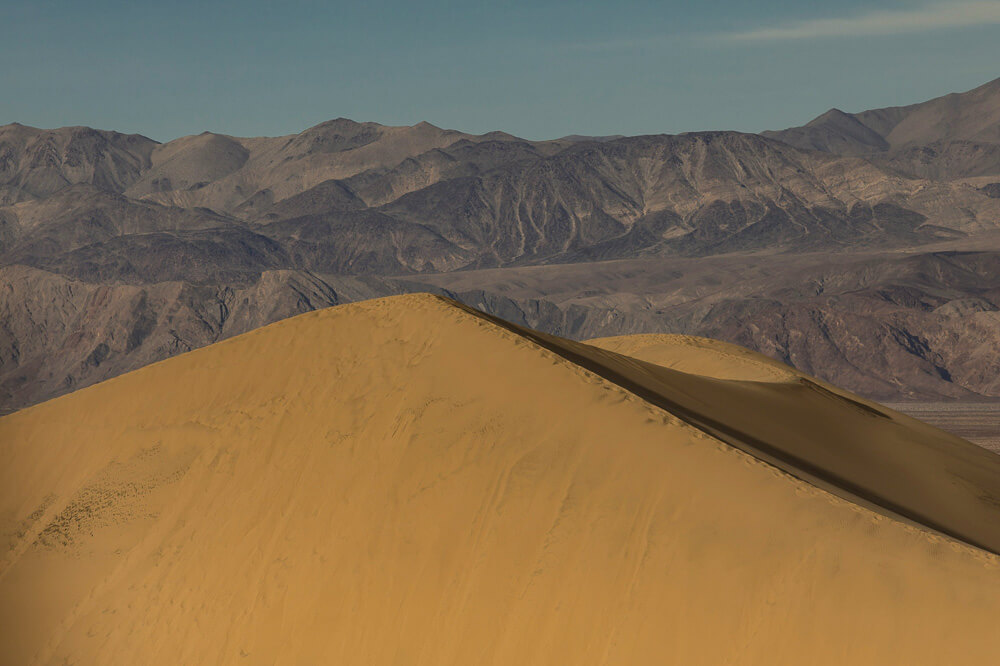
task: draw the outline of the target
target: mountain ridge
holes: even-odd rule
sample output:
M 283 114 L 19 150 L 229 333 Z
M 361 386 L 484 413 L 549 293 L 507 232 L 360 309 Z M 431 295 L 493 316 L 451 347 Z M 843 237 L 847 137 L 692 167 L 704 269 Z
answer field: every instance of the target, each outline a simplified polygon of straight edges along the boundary
M 834 108 L 800 127 L 777 131 L 765 131 L 760 134 L 802 148 L 819 150 L 835 154 L 875 158 L 878 162 L 912 175 L 926 175 L 928 162 L 938 162 L 938 178 L 960 178 L 982 175 L 1000 176 L 1000 157 L 996 157 L 996 147 L 1000 145 L 1000 77 L 963 93 L 952 93 L 921 103 L 849 113 Z M 904 154 L 932 146 L 946 153 L 964 144 L 989 155 L 971 168 L 961 163 L 948 165 L 935 154 L 923 154 L 924 169 L 916 168 Z
M 1000 145 L 952 138 L 862 157 L 798 148 L 775 138 L 725 131 L 630 137 L 578 137 L 536 142 L 497 132 L 473 135 L 424 124 L 394 127 L 339 118 L 284 137 L 237 137 L 208 132 L 160 144 L 144 137 L 78 128 L 45 131 L 17 125 L 0 128 L 0 270 L 10 279 L 0 294 L 11 322 L 0 333 L 0 385 L 8 411 L 148 362 L 308 307 L 327 305 L 343 285 L 350 300 L 427 289 L 482 303 L 519 321 L 570 337 L 662 332 L 710 335 L 743 344 L 880 399 L 1000 397 L 989 361 L 978 352 L 994 342 L 990 324 L 1000 305 L 991 255 L 1000 253 L 1000 175 L 992 176 Z M 101 320 L 129 330 L 145 330 L 150 316 L 157 334 L 130 348 L 125 333 L 102 330 L 66 336 L 62 317 L 86 327 Z M 536 282 L 562 291 L 525 291 L 514 299 L 502 270 L 519 279 L 533 266 L 547 276 L 576 275 L 576 291 L 557 276 Z M 814 129 L 839 123 L 867 143 L 858 114 L 831 111 L 809 125 Z M 234 305 L 219 293 L 275 302 L 246 304 L 247 317 L 224 322 L 206 312 Z M 875 110 L 866 119 L 865 132 L 902 126 L 900 111 Z M 839 262 L 878 277 L 849 292 Z M 968 115 L 970 92 L 962 95 L 924 107 Z M 104 293 L 109 311 L 100 317 L 80 314 L 82 293 L 95 302 Z M 719 278 L 699 270 L 696 258 L 708 260 L 726 276 L 730 297 L 718 296 Z M 979 371 L 951 351 L 964 334 L 975 351 Z M 613 291 L 590 280 L 609 261 Z M 152 298 L 149 310 L 130 305 L 137 292 Z M 800 264 L 802 256 L 826 263 L 810 273 Z M 977 93 L 980 104 L 992 103 L 990 83 Z M 39 303 L 28 290 L 52 295 L 53 303 Z M 966 253 L 947 261 L 940 252 Z M 927 122 L 932 134 L 944 125 Z

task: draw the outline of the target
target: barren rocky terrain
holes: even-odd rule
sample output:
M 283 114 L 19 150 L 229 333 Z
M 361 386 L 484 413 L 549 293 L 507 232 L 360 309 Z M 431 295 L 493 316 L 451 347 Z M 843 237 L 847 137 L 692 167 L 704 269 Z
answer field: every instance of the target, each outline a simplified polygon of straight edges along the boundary
M 867 396 L 883 400 L 1000 400 L 1000 160 L 1000 79 L 971 91 L 908 107 L 850 114 L 834 110 L 804 127 L 761 135 L 721 132 L 631 137 L 579 137 L 533 143 L 501 132 L 471 135 L 432 126 L 390 127 L 338 118 L 293 136 L 246 138 L 207 133 L 160 144 L 144 137 L 76 127 L 47 130 L 11 124 L 0 129 L 0 406 L 4 413 L 300 312 L 354 300 L 413 291 L 441 292 L 503 317 L 559 335 L 583 338 L 642 332 L 678 332 L 710 336 L 742 344 Z
M 981 175 L 996 175 L 999 164 L 997 146 L 1000 142 L 1000 105 L 997 101 L 1000 90 L 1000 78 L 967 92 L 955 93 L 917 104 L 864 111 L 859 113 L 846 113 L 838 109 L 832 109 L 801 127 L 762 134 L 802 148 L 824 151 L 832 154 L 876 157 L 878 162 L 918 175 L 921 164 L 925 170 L 933 166 L 935 175 L 947 178 Z

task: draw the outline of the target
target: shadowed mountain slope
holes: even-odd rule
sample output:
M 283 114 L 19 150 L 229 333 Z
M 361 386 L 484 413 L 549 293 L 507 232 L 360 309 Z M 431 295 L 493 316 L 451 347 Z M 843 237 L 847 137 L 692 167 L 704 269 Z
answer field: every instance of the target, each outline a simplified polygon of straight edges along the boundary
M 192 284 L 190 273 L 176 272 L 179 281 L 145 284 L 93 283 L 23 266 L 0 267 L 0 408 L 10 411 L 294 314 L 339 303 L 415 291 L 436 291 L 523 325 L 572 338 L 662 332 L 709 336 L 747 346 L 823 379 L 880 400 L 997 399 L 1000 390 L 1000 258 L 995 251 L 942 251 L 921 253 L 817 254 L 631 260 L 508 268 L 396 277 L 331 275 L 307 271 L 267 270 L 256 279 Z
M 128 135 L 82 127 L 66 127 L 50 131 L 16 124 L 0 126 L 0 206 L 36 198 L 44 198 L 68 186 L 79 184 L 90 184 L 105 190 L 122 191 L 136 181 L 150 165 L 150 156 L 156 146 L 156 142 L 140 135 Z
M 263 252 L 260 242 L 224 241 L 220 254 L 247 253 L 244 265 L 343 274 L 393 274 L 533 263 L 561 263 L 655 255 L 707 255 L 731 252 L 911 246 L 994 230 L 1000 217 L 1000 200 L 975 186 L 905 178 L 863 160 L 803 152 L 758 136 L 728 132 L 626 138 L 597 142 L 526 142 L 502 135 L 471 136 L 423 125 L 397 128 L 338 119 L 291 137 L 243 139 L 206 134 L 157 146 L 138 182 L 101 195 L 118 199 L 114 206 L 82 198 L 67 184 L 38 206 L 55 218 L 42 226 L 23 223 L 40 215 L 24 205 L 0 207 L 0 249 L 29 246 L 29 253 L 7 251 L 0 259 L 93 280 L 75 250 L 91 226 L 115 229 L 114 251 L 124 272 L 118 277 L 108 262 L 95 273 L 101 281 L 134 280 L 146 240 L 135 236 L 207 225 L 179 218 L 215 219 L 217 226 L 241 226 L 282 246 Z M 175 244 L 173 266 L 206 276 L 205 255 L 197 244 Z M 144 226 L 124 221 L 137 215 L 150 217 Z M 164 274 L 142 279 L 175 279 Z M 96 244 L 109 239 L 91 235 Z
M 948 663 L 987 660 L 1000 646 L 990 623 L 1000 609 L 1000 559 L 909 521 L 896 520 L 868 500 L 898 490 L 904 511 L 918 495 L 937 499 L 935 526 L 993 543 L 996 537 L 997 458 L 953 437 L 820 384 L 710 380 L 510 326 L 436 298 L 409 295 L 306 314 L 147 368 L 0 419 L 0 530 L 6 543 L 0 571 L 0 635 L 11 663 L 229 663 L 330 662 L 445 664 L 470 662 L 616 664 L 656 661 L 696 664 Z M 786 456 L 777 470 L 749 445 L 760 435 L 787 454 L 834 457 L 870 499 L 856 498 L 841 485 L 818 489 Z M 832 421 L 844 431 L 825 435 L 818 426 Z M 798 439 L 805 422 L 820 439 Z M 755 395 L 752 411 L 739 402 Z
M 478 176 L 446 180 L 405 195 L 379 209 L 395 219 L 428 226 L 457 246 L 477 251 L 479 266 L 519 263 L 549 263 L 630 257 L 653 253 L 706 255 L 737 251 L 912 245 L 994 228 L 1000 212 L 998 201 L 972 187 L 909 180 L 882 171 L 867 162 L 799 151 L 755 135 L 717 132 L 667 136 L 636 137 L 601 143 L 577 144 L 548 158 L 510 164 Z

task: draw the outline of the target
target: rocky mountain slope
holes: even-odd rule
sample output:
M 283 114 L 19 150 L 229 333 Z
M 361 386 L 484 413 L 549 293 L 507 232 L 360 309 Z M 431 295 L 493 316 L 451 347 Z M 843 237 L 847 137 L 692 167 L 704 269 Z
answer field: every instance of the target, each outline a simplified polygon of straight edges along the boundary
M 17 124 L 0 126 L 0 203 L 5 206 L 26 200 L 43 198 L 72 185 L 85 183 L 110 191 L 122 191 L 136 181 L 151 165 L 151 154 L 157 146 L 156 142 L 140 135 L 128 135 L 82 127 L 69 127 L 53 130 L 42 130 Z
M 1000 399 L 1000 361 L 994 351 L 1000 346 L 1000 252 L 981 250 L 944 250 L 912 253 L 745 255 L 673 260 L 646 259 L 498 269 L 397 277 L 323 275 L 304 271 L 265 271 L 255 282 L 196 285 L 182 281 L 135 285 L 89 283 L 21 265 L 0 269 L 6 289 L 0 293 L 0 340 L 8 341 L 0 351 L 0 402 L 17 408 L 252 329 L 299 312 L 387 294 L 426 291 L 446 294 L 517 323 L 579 339 L 624 334 L 668 332 L 707 336 L 734 341 L 840 385 L 847 385 L 879 400 Z
M 205 133 L 160 145 L 144 137 L 78 128 L 40 130 L 13 124 L 0 130 L 0 411 L 14 409 L 309 308 L 420 289 L 450 294 L 548 331 L 574 337 L 669 331 L 719 336 L 767 353 L 877 398 L 1000 397 L 988 355 L 953 353 L 955 343 L 984 350 L 994 341 L 1000 189 L 989 179 L 955 179 L 953 167 L 990 173 L 993 83 L 969 93 L 891 112 L 837 116 L 817 124 L 851 127 L 850 136 L 877 147 L 877 156 L 857 157 L 831 143 L 795 147 L 800 131 L 765 137 L 726 131 L 637 137 L 577 137 L 533 143 L 499 132 L 475 136 L 422 124 L 392 127 L 337 119 L 287 137 L 241 138 Z M 528 275 L 539 276 L 535 289 L 523 288 Z
M 951 94 L 918 104 L 850 113 L 832 109 L 803 126 L 780 131 L 764 132 L 763 135 L 803 149 L 818 150 L 834 154 L 872 157 L 880 164 L 917 177 L 954 178 L 981 176 L 1000 176 L 1000 78 L 967 92 Z

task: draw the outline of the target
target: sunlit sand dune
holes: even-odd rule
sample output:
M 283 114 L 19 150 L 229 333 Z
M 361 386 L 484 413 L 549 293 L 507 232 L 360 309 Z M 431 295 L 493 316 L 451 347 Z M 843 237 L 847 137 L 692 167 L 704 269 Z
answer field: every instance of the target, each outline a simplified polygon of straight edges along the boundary
M 1000 457 L 751 354 L 692 340 L 632 347 L 621 339 L 598 341 L 607 350 L 525 331 L 436 297 L 417 295 L 371 301 L 305 314 L 0 418 L 0 662 L 7 664 L 903 664 L 990 663 L 1000 652 L 1000 481 Z
M 785 470 L 862 504 L 869 500 L 879 507 L 997 553 L 1000 549 L 1000 523 L 996 521 L 1000 484 L 1000 457 L 921 422 L 809 376 L 762 355 L 730 344 L 698 337 L 670 335 L 639 335 L 591 340 L 588 344 L 631 357 L 660 367 L 639 366 L 623 373 L 648 398 L 714 435 Z M 624 361 L 619 357 L 602 361 L 610 370 Z
M 761 354 L 739 346 L 717 340 L 695 336 L 668 334 L 640 334 L 588 340 L 586 344 L 687 373 L 722 379 L 775 382 L 791 380 L 806 376 L 794 369 Z

